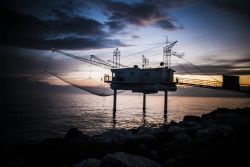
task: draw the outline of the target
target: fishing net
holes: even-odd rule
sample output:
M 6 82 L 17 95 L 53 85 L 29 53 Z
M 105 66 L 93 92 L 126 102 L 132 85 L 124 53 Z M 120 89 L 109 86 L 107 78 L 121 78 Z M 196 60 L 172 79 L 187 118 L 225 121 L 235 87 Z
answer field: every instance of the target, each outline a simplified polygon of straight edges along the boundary
M 102 96 L 108 96 L 113 95 L 114 91 L 111 89 L 109 84 L 104 82 L 102 78 L 101 77 L 101 81 L 97 81 L 99 80 L 90 77 L 90 73 L 94 73 L 87 68 L 93 68 L 93 66 L 79 61 L 71 58 L 66 58 L 63 56 L 61 56 L 65 58 L 58 58 L 58 54 L 57 57 L 54 56 L 49 60 L 45 70 L 50 74 L 59 79 L 71 85 L 80 89 L 88 92 L 95 95 Z M 105 71 L 103 71 L 100 67 L 98 71 L 94 71 L 95 74 L 99 74 L 99 76 L 104 76 Z M 85 76 L 89 74 L 89 77 L 84 79 L 80 74 L 85 73 Z M 77 76 L 76 74 L 72 75 L 76 70 L 78 72 Z M 117 93 L 120 93 L 124 91 L 122 91 L 117 91 Z M 79 73 L 80 69 L 82 73 Z
M 108 96 L 113 95 L 113 91 L 114 92 L 110 87 L 109 84 L 97 81 L 97 80 L 90 78 L 81 80 L 72 78 L 68 78 L 62 74 L 57 74 L 50 72 L 49 72 L 50 74 L 67 83 L 73 86 L 86 91 L 92 94 L 100 96 Z M 116 93 L 120 93 L 124 91 L 119 91 Z

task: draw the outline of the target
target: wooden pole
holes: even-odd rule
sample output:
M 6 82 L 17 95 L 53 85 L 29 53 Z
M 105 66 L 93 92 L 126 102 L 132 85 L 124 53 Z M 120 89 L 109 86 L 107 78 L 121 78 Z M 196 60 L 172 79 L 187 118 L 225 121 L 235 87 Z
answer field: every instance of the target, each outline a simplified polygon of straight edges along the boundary
M 143 93 L 143 110 L 147 109 L 146 108 L 146 95 L 147 94 Z
M 114 95 L 113 104 L 113 113 L 116 113 L 116 107 L 117 95 L 117 91 L 118 90 L 114 89 L 114 93 L 113 97 Z
M 164 115 L 168 115 L 167 114 L 168 110 L 167 112 L 168 106 L 168 91 L 165 91 L 164 98 Z

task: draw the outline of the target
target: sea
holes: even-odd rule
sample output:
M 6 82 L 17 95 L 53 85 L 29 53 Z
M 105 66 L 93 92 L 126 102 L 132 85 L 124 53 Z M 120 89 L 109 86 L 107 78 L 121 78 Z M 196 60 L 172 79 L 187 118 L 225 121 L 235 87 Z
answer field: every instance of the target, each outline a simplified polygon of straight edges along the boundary
M 116 128 L 124 128 L 128 129 L 132 128 L 136 128 L 140 126 L 147 126 L 156 127 L 173 121 L 178 122 L 182 120 L 185 115 L 192 115 L 201 116 L 201 115 L 212 111 L 219 107 L 222 108 L 237 108 L 250 107 L 250 98 L 232 97 L 201 97 L 179 96 L 170 95 L 168 99 L 168 109 L 167 118 L 164 114 L 164 96 L 160 95 L 147 95 L 146 100 L 146 110 L 142 110 L 143 98 L 142 94 L 126 94 L 122 93 L 117 95 L 117 109 L 115 115 L 112 110 L 113 100 L 113 96 L 102 97 L 86 93 L 63 93 L 48 94 L 44 93 L 44 94 L 29 96 L 12 97 L 11 102 L 5 103 L 5 107 L 1 109 L 0 125 L 1 139 L 1 143 L 7 143 L 14 144 L 34 142 L 48 138 L 63 137 L 70 128 L 75 127 L 87 135 L 96 135 L 108 130 Z

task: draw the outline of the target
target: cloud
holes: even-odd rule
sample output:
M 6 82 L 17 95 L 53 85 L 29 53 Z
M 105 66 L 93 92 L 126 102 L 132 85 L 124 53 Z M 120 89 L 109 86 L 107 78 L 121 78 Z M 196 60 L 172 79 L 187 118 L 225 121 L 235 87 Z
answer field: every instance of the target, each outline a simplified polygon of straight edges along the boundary
M 1 19 L 2 23 L 1 30 L 1 35 L 0 44 L 5 45 L 19 46 L 21 47 L 39 49 L 48 49 L 54 47 L 60 49 L 86 49 L 93 48 L 112 47 L 124 45 L 118 40 L 109 39 L 109 34 L 103 30 L 104 26 L 103 24 L 95 20 L 84 17 L 74 16 L 75 17 L 69 16 L 63 12 L 56 10 L 54 10 L 58 18 L 53 20 L 42 20 L 33 16 L 29 15 L 22 14 L 14 11 L 8 10 L 1 10 Z
M 174 69 L 178 72 L 181 72 L 185 74 L 202 75 L 221 75 L 225 74 L 232 75 L 250 75 L 250 59 L 248 58 L 246 58 L 242 57 L 244 58 L 233 59 L 235 60 L 223 59 L 214 59 L 206 58 L 202 60 L 204 60 L 209 63 L 201 65 L 194 65 L 197 67 L 195 67 L 189 63 L 179 64 L 174 65 L 173 68 Z M 246 65 L 242 65 L 242 63 L 244 64 Z
M 250 4 L 248 0 L 236 0 L 238 1 L 232 0 L 211 0 L 213 1 L 208 1 L 209 5 L 210 5 L 218 9 L 219 10 L 228 12 L 238 14 L 238 15 L 243 17 L 247 19 L 249 19 L 250 17 Z
M 228 59 L 218 58 L 214 59 L 210 58 L 203 58 L 202 60 L 211 62 L 213 64 L 227 64 L 234 65 L 234 66 L 242 63 L 247 64 L 248 64 L 248 65 L 250 69 L 250 55 L 246 54 L 247 55 L 242 55 L 241 58 L 235 59 Z
M 170 30 L 174 30 L 178 28 L 169 20 L 160 20 L 156 22 L 155 25 L 156 26 L 163 28 L 161 29 Z M 178 27 L 181 28 L 181 27 L 182 26 Z
M 125 25 L 124 24 L 124 23 L 120 21 L 109 21 L 104 24 L 108 26 L 110 31 L 113 32 L 117 32 L 122 30 L 127 26 Z
M 123 22 L 123 25 L 132 25 L 144 27 L 147 26 L 154 25 L 163 29 L 168 30 L 172 30 L 179 29 L 180 27 L 172 18 L 167 12 L 168 9 L 177 7 L 182 5 L 184 1 L 168 1 L 152 0 L 150 1 L 145 1 L 133 3 L 129 3 L 117 1 L 105 1 L 103 4 L 104 7 L 109 19 L 111 22 L 116 21 Z M 121 27 L 122 29 L 125 27 Z
M 44 1 L 40 0 L 36 3 L 30 0 L 21 3 L 17 0 L 14 0 L 13 3 L 8 1 L 1 1 L 1 20 L 2 20 L 0 44 L 5 45 L 19 46 L 27 48 L 42 49 L 47 49 L 53 47 L 57 47 L 61 49 L 87 49 L 107 47 L 112 47 L 125 46 L 118 40 L 111 39 L 116 34 L 124 30 L 131 25 L 139 27 L 152 26 L 167 30 L 174 30 L 182 28 L 174 18 L 168 14 L 168 10 L 182 6 L 190 1 L 179 0 L 175 1 L 171 0 L 167 1 L 161 0 L 153 0 L 130 2 L 112 1 L 106 0 L 102 1 L 98 0 L 88 0 L 84 1 L 76 0 L 66 0 Z M 100 11 L 103 13 L 107 20 L 103 19 L 96 20 L 85 16 L 96 10 Z
M 131 37 L 135 39 L 142 38 L 140 36 L 136 35 L 132 35 Z

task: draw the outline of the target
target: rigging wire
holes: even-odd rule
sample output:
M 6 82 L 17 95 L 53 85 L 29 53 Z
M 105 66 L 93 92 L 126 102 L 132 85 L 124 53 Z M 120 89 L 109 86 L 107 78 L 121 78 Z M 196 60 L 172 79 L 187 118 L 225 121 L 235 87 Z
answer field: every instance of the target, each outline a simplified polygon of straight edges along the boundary
M 191 73 L 184 67 L 184 66 L 177 62 L 178 61 L 173 58 L 172 59 L 172 60 L 174 60 L 175 64 L 176 62 L 178 66 L 183 70 L 185 70 L 183 71 L 189 74 Z
M 202 73 L 206 74 L 208 76 L 212 79 L 218 82 L 222 82 L 213 77 L 208 74 L 208 73 L 197 66 L 195 65 L 191 62 L 183 57 L 180 58 L 184 60 L 193 66 L 195 68 Z
M 130 54 L 125 57 L 128 57 L 133 56 L 138 54 L 143 53 L 146 51 L 148 51 L 159 47 L 163 45 L 161 44 L 162 45 L 153 46 L 155 47 L 148 48 L 139 52 L 138 52 L 131 54 Z
M 53 51 L 50 55 L 48 60 L 45 66 L 44 71 L 45 72 L 47 72 L 47 70 L 52 60 L 52 58 L 54 54 L 54 53 Z

